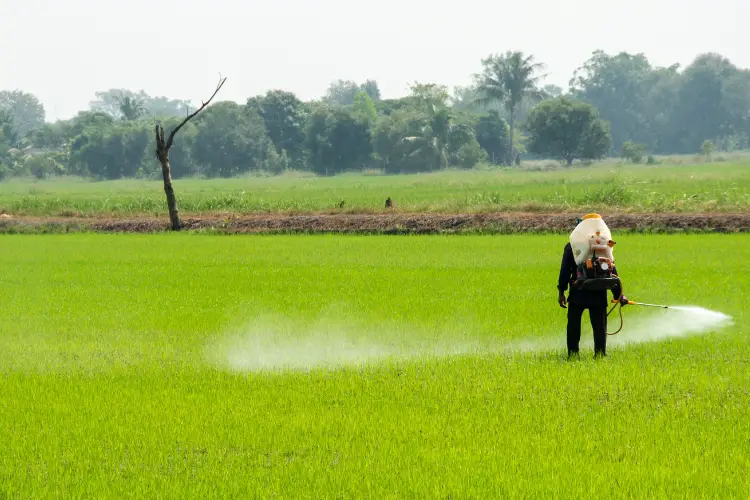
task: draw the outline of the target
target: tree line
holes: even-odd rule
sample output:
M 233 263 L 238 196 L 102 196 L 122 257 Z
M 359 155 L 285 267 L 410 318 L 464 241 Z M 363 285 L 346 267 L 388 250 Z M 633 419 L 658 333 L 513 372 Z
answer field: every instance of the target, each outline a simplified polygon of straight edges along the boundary
M 716 53 L 701 54 L 688 66 L 654 67 L 643 54 L 595 52 L 574 74 L 567 90 L 543 83 L 544 65 L 521 51 L 487 56 L 469 86 L 450 89 L 440 84 L 414 82 L 405 97 L 383 100 L 376 81 L 356 82 L 339 80 L 332 83 L 323 98 L 306 102 L 281 89 L 248 98 L 244 104 L 218 100 L 185 126 L 170 152 L 173 176 L 229 177 L 250 172 L 279 173 L 290 168 L 329 176 L 347 170 L 377 168 L 389 173 L 425 172 L 449 167 L 470 168 L 482 162 L 498 165 L 515 165 L 528 158 L 553 158 L 569 164 L 576 160 L 593 160 L 608 156 L 623 156 L 638 162 L 648 155 L 697 153 L 710 147 L 729 152 L 750 147 L 750 73 Z M 171 128 L 192 111 L 190 102 L 121 89 L 98 92 L 88 108 L 69 120 L 46 123 L 44 108 L 36 96 L 17 90 L 0 92 L 0 176 L 67 174 L 102 179 L 159 176 L 160 168 L 155 156 L 156 140 L 152 132 L 155 124 Z

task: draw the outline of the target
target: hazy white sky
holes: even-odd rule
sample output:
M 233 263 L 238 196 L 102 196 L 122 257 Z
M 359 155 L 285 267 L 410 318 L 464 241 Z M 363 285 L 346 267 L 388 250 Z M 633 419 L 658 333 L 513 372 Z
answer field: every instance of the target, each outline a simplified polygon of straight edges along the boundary
M 228 79 L 217 99 L 244 102 L 246 98 L 276 87 L 294 92 L 304 100 L 321 96 L 330 82 L 338 78 L 358 81 L 376 79 L 385 98 L 406 94 L 410 81 L 433 82 L 451 86 L 467 84 L 486 55 L 515 49 L 533 54 L 547 65 L 547 81 L 565 87 L 574 70 L 595 50 L 644 52 L 654 65 L 689 64 L 699 52 L 717 51 L 739 66 L 750 67 L 749 41 L 742 28 L 750 15 L 750 0 L 582 0 L 560 3 L 553 0 L 498 1 L 468 0 L 441 3 L 425 0 L 385 0 L 366 2 L 347 0 L 0 0 L 0 44 L 3 56 L 0 72 L 0 90 L 19 89 L 36 94 L 45 105 L 48 120 L 67 118 L 86 108 L 97 90 L 124 88 L 197 101 L 210 95 L 220 73 Z

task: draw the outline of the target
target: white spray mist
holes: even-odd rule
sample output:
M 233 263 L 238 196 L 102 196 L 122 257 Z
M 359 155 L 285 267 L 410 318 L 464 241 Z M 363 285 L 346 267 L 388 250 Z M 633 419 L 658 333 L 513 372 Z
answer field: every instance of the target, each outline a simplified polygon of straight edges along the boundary
M 320 320 L 302 332 L 282 320 L 268 318 L 258 319 L 253 324 L 227 335 L 207 347 L 207 356 L 214 365 L 231 371 L 246 372 L 297 370 L 306 371 L 322 368 L 336 369 L 340 367 L 375 363 L 388 359 L 438 358 L 476 354 L 529 353 L 564 351 L 565 332 L 553 336 L 492 341 L 475 339 L 459 339 L 444 335 L 422 336 L 401 328 L 384 333 L 385 327 L 377 329 L 377 335 L 354 325 L 348 326 Z M 608 345 L 615 347 L 704 334 L 717 331 L 733 324 L 731 316 L 695 306 L 678 306 L 650 312 L 642 316 L 625 318 L 625 327 L 620 333 L 608 338 Z M 592 344 L 590 332 L 584 325 L 581 345 L 586 348 Z
M 695 306 L 671 306 L 667 309 L 658 309 L 645 316 L 631 319 L 625 318 L 625 326 L 622 332 L 610 338 L 613 345 L 624 344 L 635 344 L 647 342 L 654 342 L 668 339 L 699 335 L 717 331 L 733 324 L 732 318 L 723 313 Z

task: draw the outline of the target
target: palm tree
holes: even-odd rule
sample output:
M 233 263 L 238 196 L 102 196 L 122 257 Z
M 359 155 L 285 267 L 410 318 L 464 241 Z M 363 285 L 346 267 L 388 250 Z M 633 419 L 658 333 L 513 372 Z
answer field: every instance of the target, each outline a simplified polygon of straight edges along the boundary
M 424 121 L 418 135 L 404 137 L 401 142 L 408 142 L 414 145 L 410 157 L 426 154 L 433 158 L 435 168 L 439 170 L 448 166 L 448 144 L 451 137 L 457 134 L 473 134 L 471 127 L 453 121 L 454 117 L 447 104 L 449 97 L 447 90 L 442 86 L 431 84 L 416 84 L 412 85 L 412 95 L 417 103 L 424 111 Z
M 124 120 L 131 121 L 136 120 L 147 113 L 142 101 L 137 100 L 135 97 L 125 96 L 121 95 L 119 99 L 119 110 L 122 115 Z
M 450 112 L 446 109 L 441 109 L 433 112 L 432 114 L 420 129 L 420 135 L 403 137 L 402 141 L 414 144 L 410 157 L 426 155 L 434 161 L 433 168 L 439 170 L 448 166 L 448 158 L 447 145 L 450 134 L 457 125 L 451 123 L 451 117 Z
M 541 100 L 545 93 L 538 89 L 538 82 L 545 76 L 537 74 L 545 67 L 542 63 L 535 62 L 533 55 L 525 56 L 521 51 L 509 52 L 501 56 L 491 56 L 482 61 L 484 68 L 482 74 L 477 76 L 477 91 L 480 96 L 473 101 L 478 105 L 486 106 L 496 102 L 504 104 L 510 116 L 509 154 L 508 165 L 512 165 L 514 158 L 514 143 L 515 115 L 516 109 L 523 99 Z

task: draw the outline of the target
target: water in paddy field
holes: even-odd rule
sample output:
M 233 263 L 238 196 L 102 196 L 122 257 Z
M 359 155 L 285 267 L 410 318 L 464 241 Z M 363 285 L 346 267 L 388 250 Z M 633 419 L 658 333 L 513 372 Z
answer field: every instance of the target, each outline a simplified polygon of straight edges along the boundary
M 213 364 L 221 368 L 238 372 L 253 372 L 287 370 L 307 371 L 324 368 L 334 369 L 342 367 L 376 363 L 388 359 L 440 358 L 450 356 L 565 351 L 564 325 L 559 334 L 541 339 L 534 337 L 512 341 L 472 341 L 444 338 L 438 342 L 410 337 L 402 332 L 393 335 L 394 343 L 375 339 L 363 332 L 349 331 L 341 325 L 327 326 L 323 321 L 300 336 L 277 326 L 278 322 L 257 322 L 243 331 L 238 331 L 221 339 L 219 343 L 209 346 L 207 354 Z M 625 325 L 621 332 L 608 338 L 608 346 L 617 347 L 699 335 L 718 331 L 733 324 L 732 318 L 726 314 L 695 306 L 675 306 L 668 309 L 657 309 L 635 318 L 624 317 Z M 582 347 L 592 344 L 587 324 L 584 319 L 582 333 Z

